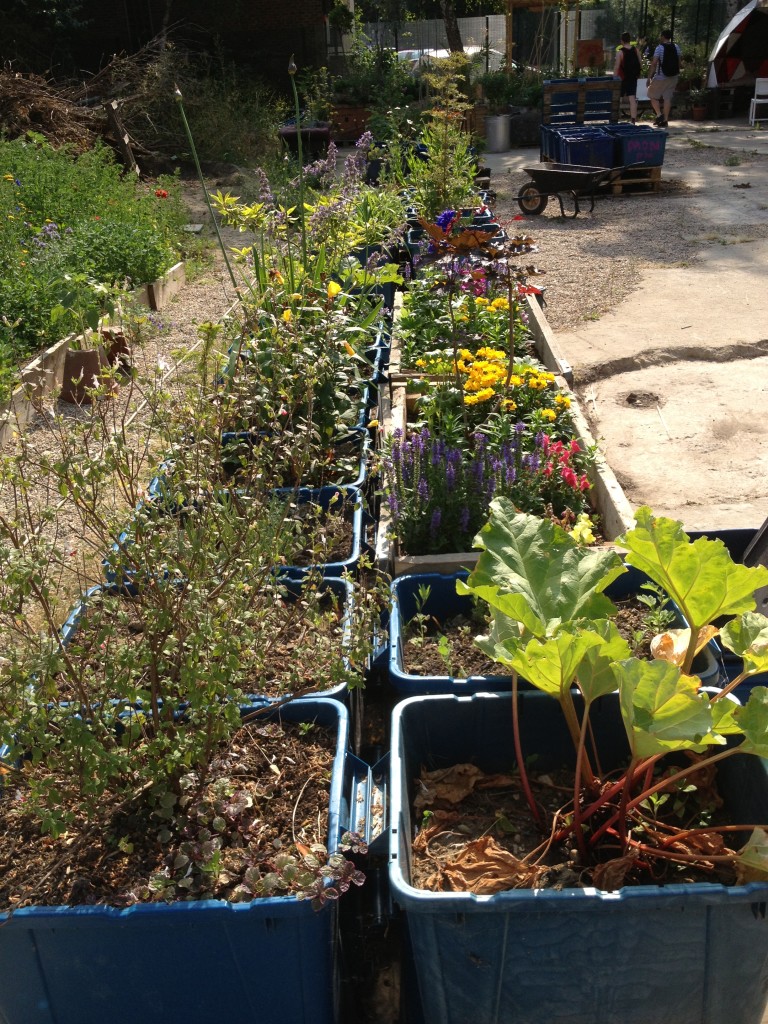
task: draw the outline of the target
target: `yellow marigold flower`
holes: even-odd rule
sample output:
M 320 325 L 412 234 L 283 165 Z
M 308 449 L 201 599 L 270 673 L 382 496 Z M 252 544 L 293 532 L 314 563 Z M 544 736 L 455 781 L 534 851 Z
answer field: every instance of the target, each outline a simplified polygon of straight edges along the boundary
M 503 399 L 501 406 L 502 410 L 506 412 L 514 412 L 517 408 L 517 404 L 511 399 Z
M 475 299 L 475 304 L 479 306 L 489 306 L 489 301 L 486 297 L 482 296 L 477 296 Z
M 523 383 L 523 379 L 519 375 L 513 374 L 510 378 L 510 386 L 515 387 L 520 387 Z
M 5 174 L 3 177 L 4 180 L 13 182 L 14 178 L 12 174 Z
M 473 362 L 475 357 L 471 351 L 467 349 L 460 349 L 459 354 L 460 358 L 466 362 Z
M 507 298 L 503 297 L 498 297 L 491 302 L 491 308 L 496 309 L 501 309 L 505 310 L 509 309 L 509 303 Z
M 469 395 L 465 395 L 464 399 L 464 403 L 468 405 L 478 404 L 494 397 L 494 391 L 490 388 L 486 388 Z
M 502 350 L 495 349 L 488 347 L 483 347 L 477 351 L 477 356 L 489 361 L 502 361 L 507 359 L 506 353 Z
M 293 315 L 292 311 L 289 309 L 285 309 L 282 314 L 282 319 L 287 323 L 291 322 Z
M 542 410 L 541 413 L 542 418 L 552 423 L 556 418 L 556 412 L 552 409 L 547 408 Z
M 327 290 L 328 298 L 332 299 L 342 291 L 341 285 L 338 282 L 332 281 L 328 285 Z
M 571 400 L 569 396 L 558 394 L 555 398 L 555 403 L 563 409 L 567 409 L 570 408 Z
M 476 391 L 480 390 L 483 386 L 481 382 L 474 378 L 470 377 L 464 384 L 464 391 Z
M 455 365 L 455 369 L 462 373 L 468 373 L 469 369 L 464 360 L 459 359 Z
M 301 293 L 292 293 L 290 298 L 294 301 L 301 301 L 303 297 Z
M 415 361 L 415 366 L 418 368 L 425 368 L 427 364 L 425 359 L 420 358 Z

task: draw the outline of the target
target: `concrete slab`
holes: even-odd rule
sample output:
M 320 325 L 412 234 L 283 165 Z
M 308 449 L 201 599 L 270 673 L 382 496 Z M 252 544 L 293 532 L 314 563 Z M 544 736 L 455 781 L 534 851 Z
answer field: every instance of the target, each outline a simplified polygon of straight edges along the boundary
M 751 129 L 744 119 L 715 123 L 676 122 L 671 125 L 667 142 L 668 157 L 679 149 L 701 149 L 701 161 L 680 161 L 673 174 L 691 188 L 653 199 L 660 218 L 667 211 L 677 211 L 692 258 L 672 266 L 650 266 L 640 271 L 637 288 L 599 319 L 580 322 L 554 334 L 562 355 L 573 367 L 576 392 L 607 460 L 633 505 L 648 504 L 658 513 L 680 519 L 688 529 L 757 528 L 768 515 L 768 238 L 768 161 L 760 159 L 740 163 L 739 154 L 768 156 L 768 131 Z M 538 164 L 537 148 L 487 156 L 493 174 L 524 178 L 524 167 Z M 709 157 L 710 148 L 730 151 L 732 157 Z

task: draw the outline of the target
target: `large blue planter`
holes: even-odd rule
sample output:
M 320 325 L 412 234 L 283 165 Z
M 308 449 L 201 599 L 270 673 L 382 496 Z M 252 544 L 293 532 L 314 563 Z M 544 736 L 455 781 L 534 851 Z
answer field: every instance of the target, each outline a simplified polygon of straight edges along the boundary
M 350 639 L 355 598 L 353 585 L 346 579 L 326 577 L 321 580 L 309 579 L 305 576 L 293 577 L 286 573 L 275 578 L 288 602 L 300 600 L 305 587 L 317 587 L 318 591 L 331 593 L 336 598 L 340 610 L 341 630 L 339 653 L 344 659 L 345 670 L 350 668 L 346 654 Z M 88 615 L 88 605 L 102 593 L 114 596 L 135 597 L 138 592 L 137 587 L 128 581 L 123 583 L 109 582 L 103 586 L 99 585 L 89 588 L 71 610 L 61 629 L 62 640 L 65 645 L 73 642 L 84 616 Z M 327 689 L 315 692 L 307 698 L 296 698 L 296 701 L 306 699 L 312 700 L 318 697 L 347 700 L 347 685 L 344 680 Z M 262 693 L 252 693 L 251 698 L 266 703 L 271 699 Z
M 194 1024 L 255 1021 L 264 1024 L 333 1024 L 337 1019 L 339 978 L 337 960 L 338 920 L 335 902 L 316 913 L 307 902 L 285 895 L 236 905 L 214 900 L 187 903 L 138 905 L 124 910 L 101 906 L 30 907 L 0 917 L 0 1020 L 5 1024 Z M 338 739 L 330 787 L 329 847 L 335 847 L 348 822 L 340 820 L 348 730 L 347 709 L 333 700 L 308 700 L 285 706 L 279 714 L 288 721 L 315 722 L 337 730 Z
M 357 572 L 361 555 L 374 553 L 371 544 L 374 520 L 364 506 L 362 495 L 357 488 L 324 487 L 319 489 L 279 489 L 274 492 L 277 499 L 287 502 L 295 502 L 300 505 L 311 503 L 326 511 L 339 501 L 344 503 L 346 517 L 352 527 L 352 538 L 349 554 L 332 562 L 302 566 L 286 564 L 279 569 L 280 573 L 299 579 L 313 573 L 320 573 L 325 577 L 342 577 L 346 574 L 353 574 Z
M 411 842 L 415 826 L 409 807 L 421 766 L 432 769 L 469 761 L 490 772 L 509 771 L 514 761 L 508 695 L 480 694 L 470 697 L 438 696 L 410 698 L 396 706 L 393 714 L 391 794 L 390 879 L 394 899 L 404 912 L 424 1018 L 430 1024 L 543 1024 L 550 1021 L 589 1024 L 760 1024 L 768 990 L 768 883 L 727 887 L 711 884 L 627 887 L 611 893 L 594 889 L 512 890 L 485 897 L 464 893 L 434 893 L 412 887 L 410 879 Z M 537 766 L 545 770 L 559 765 L 570 743 L 558 704 L 544 694 L 520 693 L 522 738 L 526 757 L 538 754 Z M 768 822 L 768 779 L 764 762 L 745 756 L 724 762 L 718 782 L 733 819 L 742 823 Z M 600 715 L 594 720 L 604 766 L 623 757 L 624 736 L 615 697 L 603 698 Z
M 417 597 L 420 586 L 429 586 L 430 594 L 422 611 L 439 623 L 461 614 L 469 618 L 472 608 L 472 597 L 456 594 L 456 581 L 468 579 L 468 571 L 445 575 L 436 573 L 414 574 L 398 577 L 392 582 L 389 624 L 388 667 L 390 683 L 404 696 L 435 694 L 455 694 L 511 690 L 511 675 L 502 673 L 485 676 L 459 677 L 448 675 L 423 676 L 408 672 L 405 665 L 404 638 L 405 628 L 418 611 Z M 711 642 L 695 657 L 693 670 L 705 686 L 716 685 L 721 677 L 716 645 Z M 617 601 L 636 593 L 647 577 L 631 566 L 627 571 L 610 584 L 606 592 L 612 600 Z M 522 680 L 522 684 L 526 689 L 529 685 Z

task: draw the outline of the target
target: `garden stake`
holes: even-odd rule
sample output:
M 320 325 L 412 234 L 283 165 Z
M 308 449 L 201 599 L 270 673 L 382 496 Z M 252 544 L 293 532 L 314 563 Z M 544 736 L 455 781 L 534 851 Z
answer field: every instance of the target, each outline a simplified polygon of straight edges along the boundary
M 220 232 L 217 220 L 214 214 L 201 168 L 192 134 L 184 111 L 182 94 L 179 88 L 175 86 L 174 93 L 186 135 L 190 146 L 198 177 L 202 187 L 206 203 L 212 219 L 218 242 L 232 283 L 239 300 L 243 302 L 240 288 L 235 278 Z

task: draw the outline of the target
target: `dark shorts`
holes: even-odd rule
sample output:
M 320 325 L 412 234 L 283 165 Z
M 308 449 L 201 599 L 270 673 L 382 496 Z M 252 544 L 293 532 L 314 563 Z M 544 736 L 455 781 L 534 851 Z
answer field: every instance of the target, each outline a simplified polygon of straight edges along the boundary
M 621 96 L 636 96 L 637 84 L 638 78 L 628 79 L 624 79 L 622 79 Z

